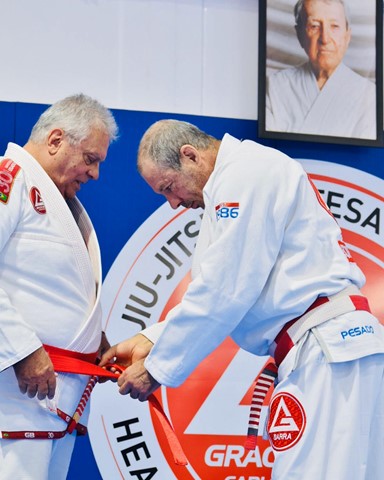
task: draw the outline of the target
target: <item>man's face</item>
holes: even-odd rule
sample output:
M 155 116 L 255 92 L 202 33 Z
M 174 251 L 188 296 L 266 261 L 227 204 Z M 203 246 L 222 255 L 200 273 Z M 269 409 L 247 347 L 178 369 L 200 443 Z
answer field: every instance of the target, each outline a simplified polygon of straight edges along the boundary
M 321 0 L 306 0 L 304 7 L 304 12 L 303 27 L 298 33 L 299 41 L 306 52 L 316 74 L 322 73 L 329 76 L 335 70 L 342 60 L 349 45 L 351 34 L 350 30 L 347 26 L 343 5 L 336 2 L 328 2 Z
M 181 206 L 188 208 L 204 208 L 203 189 L 207 179 L 206 175 L 201 172 L 192 161 L 183 163 L 181 170 L 176 170 L 169 168 L 165 169 L 158 166 L 149 159 L 146 159 L 141 162 L 141 174 L 144 179 L 153 190 L 155 192 L 164 196 L 172 208 L 176 209 Z
M 64 134 L 60 141 L 60 145 L 51 164 L 49 174 L 61 193 L 66 198 L 73 198 L 80 189 L 82 184 L 85 184 L 89 179 L 97 180 L 99 176 L 99 169 L 100 163 L 104 161 L 106 157 L 109 145 L 109 137 L 105 132 L 98 129 L 93 129 L 90 135 L 78 145 L 71 145 Z

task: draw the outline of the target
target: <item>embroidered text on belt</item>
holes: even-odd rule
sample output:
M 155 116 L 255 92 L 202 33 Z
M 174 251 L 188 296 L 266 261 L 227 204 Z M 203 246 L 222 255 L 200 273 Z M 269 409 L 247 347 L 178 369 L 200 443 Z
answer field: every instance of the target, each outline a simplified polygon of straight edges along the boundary
M 251 405 L 249 418 L 247 438 L 245 444 L 245 448 L 251 450 L 255 449 L 257 439 L 262 407 L 267 394 L 277 378 L 278 368 L 290 350 L 300 339 L 309 330 L 327 321 L 340 315 L 352 312 L 357 310 L 370 312 L 370 310 L 367 298 L 362 295 L 357 287 L 351 286 L 335 295 L 328 297 L 319 297 L 308 309 L 303 315 L 288 322 L 279 333 L 270 348 L 270 352 L 274 359 L 266 364 L 256 379 Z
M 83 435 L 87 433 L 87 428 L 79 423 L 80 418 L 84 410 L 93 389 L 97 382 L 99 377 L 113 378 L 117 379 L 124 369 L 120 366 L 115 364 L 110 366 L 120 373 L 115 373 L 95 365 L 96 354 L 82 354 L 82 353 L 50 346 L 44 345 L 45 349 L 49 355 L 54 367 L 55 371 L 65 373 L 82 374 L 91 376 L 87 384 L 80 400 L 74 414 L 71 417 L 57 408 L 57 415 L 68 424 L 66 430 L 62 431 L 1 431 L 0 435 L 4 439 L 56 439 L 63 438 L 66 434 L 70 434 L 76 429 L 79 435 Z M 166 415 L 160 403 L 153 393 L 147 398 L 165 434 L 167 440 L 172 451 L 175 463 L 179 465 L 187 465 L 187 460 L 171 424 Z

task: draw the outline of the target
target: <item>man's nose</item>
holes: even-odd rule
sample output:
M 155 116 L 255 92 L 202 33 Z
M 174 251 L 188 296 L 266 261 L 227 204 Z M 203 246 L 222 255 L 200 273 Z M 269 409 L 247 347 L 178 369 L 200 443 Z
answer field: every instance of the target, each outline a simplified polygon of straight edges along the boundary
M 166 197 L 166 199 L 170 205 L 172 209 L 176 209 L 181 205 L 182 201 L 178 196 L 171 194 L 167 194 Z
M 324 44 L 328 43 L 331 35 L 331 30 L 329 26 L 323 24 L 321 29 L 321 33 L 320 38 L 322 43 Z
M 98 180 L 99 176 L 99 164 L 100 163 L 96 162 L 92 164 L 88 170 L 88 176 L 94 180 Z

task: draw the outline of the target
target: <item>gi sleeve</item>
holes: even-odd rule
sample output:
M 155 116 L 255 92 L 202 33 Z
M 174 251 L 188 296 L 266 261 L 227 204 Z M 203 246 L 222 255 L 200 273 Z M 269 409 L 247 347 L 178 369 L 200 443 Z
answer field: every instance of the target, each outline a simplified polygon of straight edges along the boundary
M 253 148 L 242 141 L 242 147 L 236 150 L 234 161 L 229 160 L 216 167 L 206 187 L 205 196 L 205 209 L 203 223 L 210 224 L 210 243 L 202 255 L 197 275 L 193 278 L 180 304 L 168 313 L 164 330 L 145 362 L 146 368 L 159 383 L 168 386 L 177 386 L 184 381 L 194 368 L 234 330 L 257 300 L 278 257 L 284 233 L 284 225 L 288 220 L 295 194 L 296 186 L 283 162 L 275 161 L 273 150 L 263 148 L 259 154 L 272 157 L 259 162 Z
M 24 320 L 18 311 L 12 303 L 12 292 L 10 287 L 7 283 L 6 272 L 4 269 L 4 257 L 6 254 L 6 246 L 14 237 L 18 232 L 18 226 L 23 220 L 24 210 L 28 197 L 27 190 L 25 185 L 23 172 L 20 170 L 14 180 L 8 192 L 7 197 L 4 201 L 0 201 L 0 269 L 2 270 L 0 274 L 0 342 L 1 346 L 0 353 L 0 372 L 19 361 L 40 347 L 41 343 L 33 330 Z M 13 258 L 12 262 L 18 262 L 19 258 Z

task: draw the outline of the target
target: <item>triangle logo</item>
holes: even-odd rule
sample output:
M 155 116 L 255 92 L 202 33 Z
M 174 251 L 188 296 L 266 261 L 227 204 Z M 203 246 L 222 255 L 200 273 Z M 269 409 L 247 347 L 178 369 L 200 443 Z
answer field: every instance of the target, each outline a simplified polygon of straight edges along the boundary
M 280 392 L 273 397 L 270 406 L 270 414 L 268 422 L 268 432 L 271 444 L 274 450 L 279 451 L 287 450 L 295 445 L 300 439 L 306 427 L 306 417 L 304 409 L 298 399 L 290 393 L 284 392 Z

